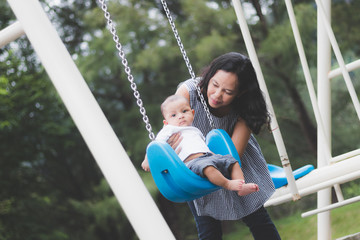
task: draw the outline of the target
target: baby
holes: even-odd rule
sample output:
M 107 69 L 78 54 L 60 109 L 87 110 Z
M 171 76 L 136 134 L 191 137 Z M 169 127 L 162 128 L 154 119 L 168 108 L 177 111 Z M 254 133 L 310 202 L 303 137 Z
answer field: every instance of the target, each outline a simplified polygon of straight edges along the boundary
M 258 185 L 254 183 L 245 183 L 243 174 L 239 162 L 230 155 L 224 155 L 213 154 L 205 143 L 205 139 L 200 130 L 192 126 L 192 124 L 194 117 L 194 111 L 190 106 L 189 102 L 185 97 L 178 95 L 171 95 L 161 104 L 161 111 L 164 118 L 163 122 L 164 126 L 155 139 L 157 140 L 166 142 L 171 135 L 180 131 L 182 138 L 181 142 L 177 148 L 179 157 L 186 165 L 191 170 L 195 173 L 203 177 L 205 177 L 214 184 L 232 191 L 237 191 L 238 195 L 241 196 L 247 195 L 253 192 L 259 191 Z M 149 171 L 149 166 L 147 158 L 146 156 L 142 164 L 142 168 L 146 171 Z

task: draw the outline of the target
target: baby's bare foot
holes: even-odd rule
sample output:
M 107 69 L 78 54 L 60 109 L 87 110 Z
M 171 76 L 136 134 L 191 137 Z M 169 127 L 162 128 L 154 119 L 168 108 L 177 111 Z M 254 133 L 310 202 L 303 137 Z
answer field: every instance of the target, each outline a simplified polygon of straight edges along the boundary
M 245 184 L 244 180 L 240 179 L 236 179 L 232 180 L 228 180 L 226 185 L 223 187 L 226 188 L 227 190 L 236 191 L 242 191 L 240 190 L 244 187 L 241 187 Z
M 242 184 L 242 186 L 241 190 L 238 191 L 238 195 L 240 196 L 244 196 L 249 194 L 255 192 L 259 191 L 259 188 L 257 184 L 251 183 L 247 183 L 249 184 Z

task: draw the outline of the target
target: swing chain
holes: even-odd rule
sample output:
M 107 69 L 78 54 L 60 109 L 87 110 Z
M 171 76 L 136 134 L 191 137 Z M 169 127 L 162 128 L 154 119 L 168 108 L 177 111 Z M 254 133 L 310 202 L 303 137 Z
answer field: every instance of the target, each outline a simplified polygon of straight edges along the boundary
M 176 28 L 175 23 L 170 13 L 170 11 L 165 0 L 161 0 L 162 5 L 173 32 L 178 45 L 182 54 L 187 67 L 190 74 L 191 78 L 195 80 L 196 78 L 189 59 L 186 52 L 181 40 L 180 36 Z M 200 88 L 197 80 L 196 88 L 202 104 L 206 113 L 208 119 L 210 123 L 210 125 L 214 130 L 215 126 L 213 120 L 210 114 L 210 112 Z
M 137 90 L 137 86 L 135 82 L 134 83 L 134 78 L 132 74 L 131 75 L 131 70 L 129 66 L 128 67 L 128 62 L 126 58 L 125 52 L 123 51 L 121 43 L 119 42 L 119 38 L 117 34 L 116 35 L 116 30 L 110 17 L 110 13 L 107 10 L 107 6 L 105 2 L 105 0 L 98 0 L 101 4 L 101 9 L 103 10 L 105 18 L 107 19 L 107 24 L 109 28 L 110 32 L 113 36 L 113 40 L 116 44 L 116 48 L 119 50 L 118 54 L 122 60 L 122 64 L 124 67 L 125 72 L 127 75 L 128 81 L 130 82 L 130 86 L 134 93 L 133 94 L 136 99 L 136 102 L 139 108 L 139 110 L 143 117 L 142 118 L 146 126 L 146 129 L 149 133 L 149 137 L 152 141 L 156 138 L 155 137 L 154 133 L 152 132 L 152 128 L 147 115 L 146 116 L 146 111 L 141 100 L 139 91 Z

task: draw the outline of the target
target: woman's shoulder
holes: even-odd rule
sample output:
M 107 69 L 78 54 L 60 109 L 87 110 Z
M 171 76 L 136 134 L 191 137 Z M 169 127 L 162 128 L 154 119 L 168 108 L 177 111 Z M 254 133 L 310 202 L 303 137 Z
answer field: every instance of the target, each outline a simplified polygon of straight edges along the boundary
M 184 85 L 189 92 L 195 90 L 196 90 L 199 80 L 200 79 L 188 79 L 181 83 L 179 87 L 184 87 Z
M 192 108 L 196 108 L 197 100 L 197 87 L 198 83 L 197 79 L 188 79 L 180 84 L 175 94 L 181 95 L 187 98 L 189 101 Z

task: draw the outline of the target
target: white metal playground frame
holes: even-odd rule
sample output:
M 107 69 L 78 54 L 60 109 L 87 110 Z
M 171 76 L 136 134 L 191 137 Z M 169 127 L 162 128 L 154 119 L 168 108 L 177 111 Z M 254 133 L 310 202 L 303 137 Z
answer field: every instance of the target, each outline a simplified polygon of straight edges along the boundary
M 140 239 L 175 239 L 173 235 L 159 211 L 130 160 L 68 52 L 48 18 L 37 0 L 7 0 L 18 21 L 0 32 L 0 47 L 26 34 L 75 123 L 137 234 Z M 357 114 L 360 120 L 360 105 L 348 72 L 360 67 L 360 59 L 346 66 L 343 60 L 330 25 L 331 0 L 315 0 L 318 7 L 318 43 L 318 80 L 318 93 L 316 97 L 305 55 L 290 0 L 285 0 L 311 100 L 318 128 L 318 168 L 311 173 L 295 182 L 290 164 L 270 99 L 243 12 L 240 0 L 233 0 L 234 7 L 250 58 L 257 73 L 261 87 L 265 93 L 267 103 L 273 116 L 272 126 L 274 137 L 289 184 L 277 190 L 273 197 L 267 202 L 266 206 L 275 205 L 313 193 L 318 191 L 318 209 L 302 215 L 318 214 L 318 239 L 325 240 L 331 240 L 330 209 L 360 200 L 359 196 L 345 201 L 342 196 L 339 184 L 360 178 L 360 149 L 331 158 L 331 138 L 330 104 L 330 79 L 342 73 L 347 86 Z M 341 68 L 334 70 L 330 70 L 331 45 Z M 340 202 L 332 205 L 330 199 L 330 186 L 335 187 Z
M 318 209 L 302 214 L 303 217 L 318 214 L 318 240 L 331 240 L 331 227 L 330 214 L 329 210 L 359 201 L 360 201 L 360 196 L 345 200 L 342 195 L 340 184 L 360 178 L 360 149 L 355 150 L 335 157 L 331 157 L 331 111 L 330 80 L 342 73 L 356 112 L 360 121 L 360 104 L 348 72 L 360 68 L 360 60 L 355 61 L 345 66 L 345 64 L 330 24 L 331 8 L 331 0 L 315 0 L 318 11 L 317 28 L 318 26 L 318 50 L 317 54 L 318 58 L 318 62 L 317 66 L 318 72 L 317 78 L 318 82 L 318 96 L 316 96 L 296 20 L 291 0 L 284 0 L 285 2 L 298 51 L 313 109 L 318 129 L 318 168 L 299 180 L 294 184 L 293 177 L 289 177 L 289 172 L 291 175 L 291 169 L 288 158 L 277 122 L 273 121 L 271 128 L 276 130 L 273 133 L 280 157 L 289 182 L 288 186 L 277 189 L 275 193 L 265 205 L 266 206 L 277 205 L 292 199 L 295 200 L 312 193 L 318 192 Z M 241 5 L 240 0 L 232 0 L 239 23 L 249 55 L 257 74 L 262 89 L 267 96 L 267 102 L 270 112 L 274 115 L 272 119 L 276 119 L 263 77 L 260 66 Z M 331 47 L 332 47 L 340 68 L 331 71 Z M 334 187 L 339 202 L 331 205 L 331 187 Z

